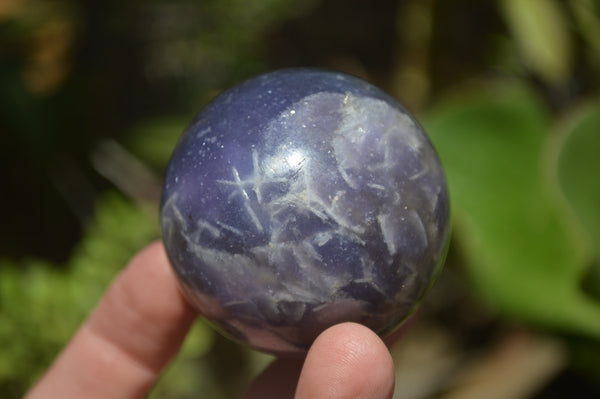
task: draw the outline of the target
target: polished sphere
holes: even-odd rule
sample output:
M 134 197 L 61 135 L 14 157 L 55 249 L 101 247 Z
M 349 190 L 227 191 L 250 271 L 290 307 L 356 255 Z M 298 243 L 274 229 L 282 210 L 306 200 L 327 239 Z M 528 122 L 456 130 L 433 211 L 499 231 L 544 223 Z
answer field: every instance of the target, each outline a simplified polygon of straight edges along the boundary
M 178 143 L 166 172 L 161 205 L 162 234 L 167 253 L 187 298 L 210 322 L 232 338 L 273 354 L 304 353 L 319 333 L 328 327 L 347 320 L 362 323 L 384 336 L 406 319 L 423 297 L 441 268 L 449 240 L 449 201 L 445 179 L 439 159 L 420 125 L 397 101 L 367 82 L 341 73 L 311 69 L 287 69 L 266 74 L 244 82 L 216 98 L 194 119 Z

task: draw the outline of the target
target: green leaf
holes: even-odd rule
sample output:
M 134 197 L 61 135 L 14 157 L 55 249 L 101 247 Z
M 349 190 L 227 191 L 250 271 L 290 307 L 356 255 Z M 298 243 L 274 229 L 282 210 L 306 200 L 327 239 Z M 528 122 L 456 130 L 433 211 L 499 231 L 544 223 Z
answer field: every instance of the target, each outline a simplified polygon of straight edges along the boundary
M 588 53 L 587 55 L 592 57 L 593 61 L 598 62 L 600 53 L 600 18 L 598 14 L 597 0 L 571 0 L 567 3 L 569 4 L 576 22 L 575 27 L 590 47 L 586 49 Z
M 584 281 L 584 285 L 593 292 L 596 297 L 600 297 L 600 156 L 600 101 L 586 106 L 574 115 L 560 127 L 554 147 L 554 159 L 560 188 L 571 209 L 576 216 L 578 223 L 582 230 L 580 236 L 582 241 L 589 246 L 590 257 L 596 257 L 593 269 L 585 276 L 588 281 Z
M 163 116 L 151 118 L 136 126 L 128 135 L 126 141 L 126 145 L 135 155 L 139 157 L 146 163 L 155 168 L 160 169 L 165 167 L 180 136 L 191 121 L 191 116 Z
M 500 0 L 503 9 L 506 21 L 519 48 L 521 56 L 530 69 L 548 83 L 553 84 L 565 83 L 570 74 L 573 62 L 571 38 L 564 15 L 564 11 L 559 4 L 553 0 Z
M 558 208 L 557 194 L 552 189 L 542 170 L 543 150 L 549 128 L 549 120 L 537 98 L 525 89 L 498 85 L 470 96 L 452 100 L 433 111 L 424 123 L 439 152 L 447 174 L 453 206 L 454 222 L 454 236 L 464 253 L 467 269 L 476 289 L 488 302 L 507 315 L 548 327 L 600 337 L 600 306 L 584 295 L 579 288 L 579 280 L 586 264 L 586 253 L 568 226 L 564 211 Z
M 583 226 L 590 236 L 596 249 L 600 249 L 600 122 L 600 103 L 596 103 L 583 110 L 570 123 L 566 125 L 561 135 L 563 139 L 558 160 L 558 176 L 561 188 Z

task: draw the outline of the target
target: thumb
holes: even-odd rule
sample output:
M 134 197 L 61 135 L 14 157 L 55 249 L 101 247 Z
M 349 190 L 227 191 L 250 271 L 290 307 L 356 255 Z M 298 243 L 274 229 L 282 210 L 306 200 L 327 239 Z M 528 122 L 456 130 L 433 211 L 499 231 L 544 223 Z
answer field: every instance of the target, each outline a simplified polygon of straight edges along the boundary
M 332 327 L 321 334 L 316 340 L 309 351 L 300 375 L 296 392 L 296 399 L 318 399 L 322 398 L 335 399 L 349 398 L 360 399 L 389 399 L 393 396 L 394 384 L 394 370 L 391 356 L 385 344 L 376 334 L 366 327 L 353 323 L 344 323 Z

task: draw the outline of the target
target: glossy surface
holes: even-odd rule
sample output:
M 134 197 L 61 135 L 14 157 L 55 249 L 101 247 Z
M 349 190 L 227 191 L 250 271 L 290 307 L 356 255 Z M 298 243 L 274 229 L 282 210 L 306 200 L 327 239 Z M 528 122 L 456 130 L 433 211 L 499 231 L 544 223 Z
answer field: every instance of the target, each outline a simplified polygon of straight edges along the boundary
M 400 104 L 379 89 L 359 79 L 339 73 L 309 69 L 296 69 L 273 72 L 250 80 L 218 96 L 191 123 L 174 152 L 166 174 L 161 207 L 162 232 L 167 252 L 187 297 L 215 325 L 230 336 L 265 351 L 281 354 L 304 352 L 318 334 L 326 328 L 342 321 L 361 322 L 382 335 L 391 331 L 409 316 L 430 286 L 444 259 L 449 233 L 449 203 L 445 179 L 436 153 L 418 123 Z

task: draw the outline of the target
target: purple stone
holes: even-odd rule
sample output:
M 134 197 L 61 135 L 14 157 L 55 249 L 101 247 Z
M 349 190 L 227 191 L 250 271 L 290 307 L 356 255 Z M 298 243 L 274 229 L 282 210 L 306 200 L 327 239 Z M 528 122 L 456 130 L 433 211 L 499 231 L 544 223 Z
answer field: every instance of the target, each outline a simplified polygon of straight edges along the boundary
M 186 296 L 208 320 L 229 336 L 264 351 L 280 354 L 303 353 L 323 329 L 346 320 L 362 323 L 383 336 L 397 327 L 410 315 L 431 285 L 442 265 L 449 239 L 449 200 L 445 179 L 438 157 L 420 125 L 396 100 L 367 82 L 345 74 L 313 69 L 290 69 L 269 73 L 246 81 L 216 98 L 191 122 L 174 151 L 166 173 L 161 204 L 162 236 L 171 262 Z

